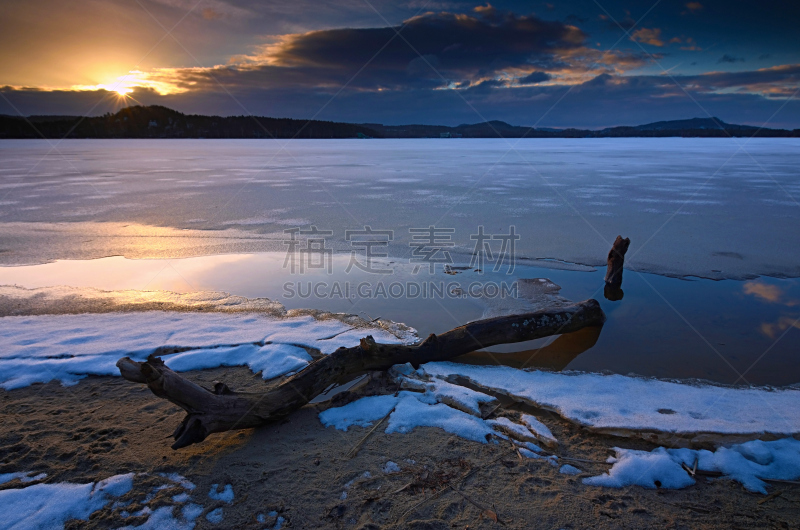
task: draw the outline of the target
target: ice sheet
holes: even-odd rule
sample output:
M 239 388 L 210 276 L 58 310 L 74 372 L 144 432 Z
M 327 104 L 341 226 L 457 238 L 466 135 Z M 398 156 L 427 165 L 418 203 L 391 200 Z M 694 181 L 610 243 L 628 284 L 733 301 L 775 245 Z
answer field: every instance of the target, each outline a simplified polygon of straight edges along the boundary
M 286 223 L 316 224 L 337 234 L 328 246 L 347 251 L 344 228 L 352 228 L 354 214 L 359 224 L 396 231 L 389 255 L 406 256 L 410 227 L 427 226 L 428 220 L 412 212 L 440 211 L 441 225 L 456 228 L 456 252 L 468 256 L 478 224 L 505 229 L 513 223 L 522 237 L 517 248 L 520 256 L 602 265 L 611 242 L 622 230 L 634 242 L 625 262 L 630 269 L 716 277 L 740 277 L 751 274 L 800 275 L 800 246 L 775 242 L 792 242 L 800 212 L 796 199 L 800 190 L 796 168 L 800 165 L 800 140 L 794 138 L 734 139 L 633 138 L 625 139 L 516 139 L 512 151 L 503 139 L 463 139 L 445 142 L 430 139 L 355 141 L 347 140 L 303 140 L 279 146 L 251 140 L 64 140 L 54 154 L 46 141 L 17 141 L 0 144 L 4 168 L 0 182 L 13 206 L 0 211 L 0 235 L 8 251 L 0 254 L 2 263 L 32 263 L 55 259 L 83 259 L 114 255 L 144 258 L 280 250 Z M 219 196 L 245 197 L 217 210 Z M 692 245 L 686 245 L 685 233 L 692 233 Z M 178 196 L 183 207 L 173 208 Z M 131 229 L 138 224 L 151 230 Z

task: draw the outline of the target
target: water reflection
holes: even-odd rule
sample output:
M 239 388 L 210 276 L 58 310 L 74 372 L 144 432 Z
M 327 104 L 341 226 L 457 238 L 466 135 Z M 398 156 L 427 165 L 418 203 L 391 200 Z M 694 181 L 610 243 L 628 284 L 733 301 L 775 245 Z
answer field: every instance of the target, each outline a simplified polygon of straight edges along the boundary
M 607 300 L 612 301 L 619 301 L 623 299 L 624 295 L 624 291 L 619 286 L 611 285 L 606 284 L 604 288 L 604 296 Z
M 649 274 L 634 274 L 627 277 L 623 301 L 610 301 L 599 295 L 603 288 L 603 271 L 587 272 L 549 269 L 518 264 L 513 277 L 484 274 L 465 269 L 451 275 L 440 273 L 422 278 L 406 273 L 400 259 L 390 280 L 354 270 L 344 275 L 351 255 L 334 253 L 333 276 L 318 270 L 299 276 L 283 268 L 285 252 L 252 254 L 235 254 L 164 260 L 133 260 L 120 257 L 75 261 L 61 261 L 37 266 L 0 267 L 0 285 L 17 285 L 29 288 L 62 285 L 110 290 L 131 289 L 129 297 L 152 300 L 165 299 L 150 292 L 157 290 L 186 293 L 191 297 L 209 298 L 208 290 L 251 298 L 265 297 L 291 308 L 310 308 L 384 318 L 414 326 L 422 337 L 432 333 L 440 333 L 481 317 L 497 301 L 480 298 L 334 297 L 330 295 L 286 298 L 285 282 L 373 282 L 415 281 L 458 282 L 465 288 L 473 281 L 519 281 L 519 298 L 515 303 L 533 303 L 529 298 L 561 295 L 572 300 L 598 298 L 609 319 L 602 330 L 586 331 L 533 343 L 491 348 L 492 354 L 475 352 L 462 361 L 588 371 L 610 370 L 621 374 L 634 373 L 658 377 L 701 378 L 733 384 L 746 370 L 748 383 L 782 385 L 800 382 L 798 304 L 800 297 L 800 279 L 761 278 L 751 281 L 679 279 Z M 0 291 L 0 303 L 13 303 L 14 294 L 6 294 Z M 172 294 L 165 301 L 176 303 L 181 302 Z M 73 300 L 84 295 L 70 291 Z
M 800 317 L 793 317 L 783 316 L 773 323 L 766 322 L 761 324 L 761 331 L 767 336 L 772 339 L 779 339 L 783 334 L 785 332 L 791 328 L 795 328 L 800 329 Z
M 517 368 L 539 368 L 560 371 L 564 369 L 581 354 L 595 346 L 602 330 L 602 326 L 591 326 L 575 332 L 561 335 L 555 338 L 541 339 L 529 343 L 544 343 L 531 348 L 531 344 L 526 343 L 512 344 L 469 353 L 455 358 L 453 362 L 478 365 L 502 365 Z M 518 351 L 507 351 L 513 347 L 521 347 L 526 348 Z
M 784 289 L 776 285 L 767 283 L 761 280 L 746 281 L 743 286 L 743 293 L 756 297 L 759 301 L 777 304 L 781 304 L 790 307 L 798 305 L 798 300 L 787 297 Z

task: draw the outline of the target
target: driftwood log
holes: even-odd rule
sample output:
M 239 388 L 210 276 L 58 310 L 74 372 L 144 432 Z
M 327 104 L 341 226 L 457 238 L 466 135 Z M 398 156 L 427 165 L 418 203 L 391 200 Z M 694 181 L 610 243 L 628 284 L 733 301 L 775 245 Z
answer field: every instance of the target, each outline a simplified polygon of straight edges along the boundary
M 576 331 L 585 327 L 603 325 L 605 316 L 596 300 L 591 299 L 562 308 L 494 318 L 473 322 L 437 336 L 433 334 L 417 345 L 377 344 L 370 335 L 360 340 L 360 345 L 348 348 L 340 348 L 331 354 L 314 362 L 276 387 L 259 393 L 235 393 L 222 383 L 217 383 L 213 391 L 207 390 L 170 369 L 160 358 L 151 355 L 146 362 L 136 362 L 125 356 L 116 363 L 123 377 L 132 382 L 145 383 L 156 396 L 168 400 L 184 409 L 187 415 L 175 431 L 173 450 L 203 441 L 211 433 L 256 427 L 282 418 L 306 404 L 332 384 L 341 384 L 365 372 L 385 370 L 396 364 L 411 363 L 416 366 L 426 362 L 447 360 L 479 349 L 500 344 L 522 342 L 548 336 Z
M 621 300 L 624 294 L 621 288 L 623 275 L 624 257 L 630 245 L 630 239 L 618 235 L 613 244 L 607 259 L 607 271 L 605 277 L 605 286 L 604 293 L 606 298 L 613 301 Z

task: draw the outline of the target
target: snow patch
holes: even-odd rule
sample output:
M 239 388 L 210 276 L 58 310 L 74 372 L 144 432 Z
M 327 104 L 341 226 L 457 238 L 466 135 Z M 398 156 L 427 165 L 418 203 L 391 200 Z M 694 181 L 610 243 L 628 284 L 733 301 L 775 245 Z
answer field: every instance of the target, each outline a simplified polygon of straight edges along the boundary
M 396 395 L 386 395 L 365 397 L 341 407 L 329 409 L 320 413 L 319 417 L 324 427 L 333 426 L 340 430 L 346 430 L 353 425 L 364 427 L 370 426 L 373 422 L 381 419 L 394 409 L 389 417 L 386 433 L 400 432 L 406 433 L 423 426 L 436 427 L 470 440 L 486 443 L 486 436 L 494 432 L 484 420 L 435 401 L 430 394 L 402 391 Z
M 621 434 L 634 432 L 703 433 L 759 435 L 765 433 L 790 435 L 800 431 L 800 407 L 796 407 L 800 396 L 798 389 L 738 388 L 682 383 L 617 375 L 605 375 L 586 373 L 557 373 L 538 371 L 524 371 L 508 367 L 465 365 L 447 362 L 436 362 L 423 365 L 420 370 L 430 376 L 444 378 L 455 376 L 465 377 L 474 384 L 556 412 L 570 421 L 599 430 Z
M 558 472 L 562 474 L 573 475 L 578 475 L 582 473 L 583 472 L 579 469 L 571 465 L 567 464 L 563 465 L 562 465 Z
M 526 426 L 533 432 L 537 439 L 546 445 L 553 447 L 558 445 L 558 442 L 546 425 L 545 425 L 534 416 L 529 414 L 522 414 L 521 419 Z
M 110 477 L 97 483 L 79 484 L 66 483 L 48 484 L 38 484 L 18 489 L 8 489 L 0 491 L 0 505 L 4 510 L 3 525 L 7 528 L 61 528 L 67 520 L 74 519 L 86 521 L 92 513 L 103 508 L 110 501 L 110 497 L 117 497 L 130 491 L 133 485 L 133 473 Z
M 383 473 L 387 474 L 398 473 L 402 470 L 399 465 L 392 461 L 387 461 L 382 468 Z
M 527 428 L 524 426 L 513 422 L 509 419 L 505 417 L 499 417 L 501 418 L 486 420 L 486 422 L 497 430 L 504 433 L 517 440 L 533 442 L 538 440 L 535 435 Z
M 268 379 L 301 369 L 312 359 L 302 346 L 316 349 L 327 355 L 341 346 L 356 346 L 367 331 L 379 342 L 395 344 L 412 341 L 410 333 L 401 339 L 379 327 L 356 327 L 336 318 L 320 319 L 308 315 L 285 318 L 259 313 L 203 313 L 150 311 L 137 313 L 109 313 L 68 315 L 10 316 L 0 318 L 0 388 L 11 389 L 57 380 L 66 385 L 74 384 L 88 375 L 120 376 L 116 363 L 124 355 L 141 362 L 160 348 L 174 348 L 181 352 L 162 356 L 166 364 L 176 371 L 183 371 L 226 366 L 246 366 Z
M 658 487 L 676 489 L 692 485 L 696 481 L 681 467 L 682 463 L 692 468 L 697 460 L 697 470 L 720 472 L 723 476 L 741 483 L 749 491 L 766 493 L 766 484 L 762 479 L 793 480 L 800 478 L 800 441 L 790 438 L 767 442 L 756 440 L 717 449 L 714 453 L 707 450 L 673 449 L 657 448 L 650 452 L 616 448 L 616 457 L 608 460 L 614 464 L 608 473 L 584 479 L 584 484 L 619 488 L 634 484 L 648 488 Z
M 32 477 L 33 472 L 14 472 L 12 473 L 8 473 L 0 474 L 0 485 L 15 479 L 19 479 L 23 483 L 27 483 L 42 480 L 47 477 L 47 473 L 40 473 Z
M 221 492 L 219 489 L 219 484 L 212 484 L 208 495 L 211 499 L 225 502 L 229 504 L 234 500 L 234 494 L 232 486 L 229 484 L 225 485 Z
M 218 524 L 222 522 L 223 518 L 223 508 L 216 508 L 208 513 L 206 516 L 206 520 L 213 524 Z

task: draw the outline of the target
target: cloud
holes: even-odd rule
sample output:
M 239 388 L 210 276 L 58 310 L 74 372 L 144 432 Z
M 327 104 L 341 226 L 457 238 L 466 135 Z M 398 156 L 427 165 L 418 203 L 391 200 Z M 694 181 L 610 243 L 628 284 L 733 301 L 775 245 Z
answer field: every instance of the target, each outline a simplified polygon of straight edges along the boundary
M 744 58 L 732 56 L 728 54 L 724 54 L 718 61 L 718 63 L 728 63 L 745 62 Z
M 224 18 L 225 16 L 224 14 L 211 8 L 204 8 L 201 13 L 204 19 L 209 20 L 214 20 Z
M 539 71 L 535 71 L 521 78 L 517 79 L 518 84 L 534 84 L 544 82 L 553 79 L 551 75 L 544 72 Z
M 527 78 L 524 83 L 537 83 L 553 79 L 570 84 L 579 83 L 603 73 L 621 73 L 644 65 L 652 59 L 642 54 L 596 50 L 585 45 L 586 35 L 576 27 L 564 23 L 504 12 L 487 5 L 473 9 L 471 14 L 428 13 L 409 19 L 401 26 L 370 28 L 343 28 L 286 35 L 250 56 L 237 58 L 235 63 L 208 68 L 178 68 L 154 70 L 140 76 L 142 86 L 157 87 L 162 93 L 228 89 L 312 89 L 335 93 L 342 87 L 358 91 L 465 88 L 480 85 L 489 80 L 500 79 L 507 83 L 514 79 Z
M 717 72 L 692 76 L 630 75 L 602 74 L 580 83 L 569 86 L 551 80 L 546 84 L 521 85 L 498 78 L 486 83 L 467 83 L 458 91 L 412 87 L 401 90 L 368 90 L 347 88 L 338 93 L 309 86 L 285 86 L 275 83 L 268 87 L 240 77 L 241 72 L 235 71 L 223 81 L 235 100 L 224 91 L 210 84 L 200 89 L 164 95 L 153 90 L 135 89 L 131 95 L 143 104 L 160 104 L 186 113 L 233 115 L 252 114 L 278 117 L 309 118 L 360 123 L 406 124 L 411 123 L 446 124 L 473 123 L 489 119 L 497 119 L 519 125 L 530 125 L 539 122 L 539 126 L 591 128 L 619 125 L 633 125 L 681 117 L 706 116 L 705 111 L 728 122 L 760 126 L 771 119 L 767 127 L 800 128 L 800 101 L 787 99 L 800 83 L 800 64 L 745 72 Z M 100 98 L 106 104 L 95 109 L 95 114 L 113 110 L 114 94 L 100 91 L 41 91 L 4 88 L 3 95 L 25 114 L 81 114 L 89 111 Z M 14 110 L 6 107 L 0 97 L 0 113 L 16 114 Z
M 655 28 L 650 29 L 646 28 L 640 28 L 633 33 L 630 38 L 634 41 L 643 43 L 658 47 L 663 47 L 665 44 L 661 37 L 661 29 Z
M 704 6 L 699 2 L 693 1 L 694 2 L 690 2 L 686 3 L 686 7 L 690 12 L 695 13 L 703 9 Z
M 583 49 L 586 36 L 577 26 L 499 11 L 489 5 L 476 8 L 472 14 L 428 13 L 406 20 L 402 26 L 393 27 L 332 29 L 287 36 L 279 44 L 266 48 L 262 59 L 271 65 L 289 68 L 315 68 L 323 77 L 326 71 L 339 71 L 352 75 L 364 68 L 355 83 L 389 88 L 397 85 L 442 84 L 442 78 L 448 81 L 478 80 L 499 74 L 509 69 L 531 70 L 533 66 L 554 68 L 559 65 L 558 57 Z

